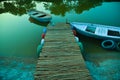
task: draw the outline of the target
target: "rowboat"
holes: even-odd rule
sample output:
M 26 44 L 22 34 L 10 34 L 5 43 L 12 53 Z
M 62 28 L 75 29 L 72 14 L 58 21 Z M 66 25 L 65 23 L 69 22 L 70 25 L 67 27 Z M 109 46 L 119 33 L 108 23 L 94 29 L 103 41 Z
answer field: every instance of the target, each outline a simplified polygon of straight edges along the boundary
M 120 51 L 120 27 L 112 26 L 103 25 L 97 24 L 88 23 L 76 22 L 71 22 L 70 24 L 72 29 L 77 31 L 79 34 L 92 38 L 100 39 L 102 42 L 101 41 L 101 46 L 105 49 L 113 50 L 116 49 L 118 51 Z
M 37 20 L 41 22 L 47 22 L 51 21 L 52 17 L 51 15 L 41 11 L 35 10 L 30 10 L 27 12 L 30 17 Z
M 83 35 L 96 38 L 106 40 L 111 39 L 109 40 L 120 41 L 120 27 L 112 26 L 103 25 L 97 24 L 88 23 L 76 22 L 71 22 L 70 24 L 72 28 L 73 28 L 78 31 L 78 33 L 82 34 Z

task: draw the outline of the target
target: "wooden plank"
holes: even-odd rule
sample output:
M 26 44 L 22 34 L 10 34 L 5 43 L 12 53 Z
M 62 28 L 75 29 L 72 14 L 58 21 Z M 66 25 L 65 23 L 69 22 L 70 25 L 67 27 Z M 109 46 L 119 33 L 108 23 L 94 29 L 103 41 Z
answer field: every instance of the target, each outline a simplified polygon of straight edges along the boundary
M 69 25 L 61 23 L 60 23 L 53 27 L 48 27 L 48 30 L 45 39 L 45 43 L 43 47 L 42 52 L 40 54 L 40 58 L 39 56 L 38 61 L 36 67 L 36 71 L 34 77 L 35 75 L 35 80 L 92 80 L 92 79 L 86 66 L 81 53 L 80 54 L 80 49 L 75 41 L 74 37 L 70 28 Z

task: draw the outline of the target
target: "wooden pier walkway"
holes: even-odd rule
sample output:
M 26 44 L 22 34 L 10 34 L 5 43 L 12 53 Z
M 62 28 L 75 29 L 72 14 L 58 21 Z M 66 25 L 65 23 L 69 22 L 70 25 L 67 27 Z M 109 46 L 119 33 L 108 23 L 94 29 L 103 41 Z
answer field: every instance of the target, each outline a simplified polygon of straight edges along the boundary
M 86 67 L 85 63 L 80 52 L 80 51 L 79 47 L 75 41 L 74 36 L 72 33 L 72 32 L 69 25 L 61 23 L 57 24 L 53 27 L 48 27 L 47 33 L 45 39 L 45 43 L 43 47 L 42 52 L 40 54 L 40 58 L 39 56 L 38 61 L 36 67 L 36 71 L 34 75 L 35 79 L 36 80 L 92 80 L 92 79 L 87 68 Z

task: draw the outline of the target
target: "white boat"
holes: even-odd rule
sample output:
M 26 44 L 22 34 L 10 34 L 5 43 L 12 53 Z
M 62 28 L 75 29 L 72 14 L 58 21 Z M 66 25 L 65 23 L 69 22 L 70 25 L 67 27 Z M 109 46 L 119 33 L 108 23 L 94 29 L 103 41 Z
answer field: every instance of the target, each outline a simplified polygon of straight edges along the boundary
M 52 17 L 51 15 L 41 11 L 34 10 L 30 10 L 26 13 L 28 13 L 30 17 L 35 19 L 41 22 L 47 22 L 51 21 Z
M 70 24 L 72 27 L 73 28 L 77 30 L 78 32 L 79 33 L 83 35 L 95 38 L 99 39 L 108 40 L 120 41 L 120 27 L 111 26 L 96 24 L 89 23 L 75 22 L 71 22 Z

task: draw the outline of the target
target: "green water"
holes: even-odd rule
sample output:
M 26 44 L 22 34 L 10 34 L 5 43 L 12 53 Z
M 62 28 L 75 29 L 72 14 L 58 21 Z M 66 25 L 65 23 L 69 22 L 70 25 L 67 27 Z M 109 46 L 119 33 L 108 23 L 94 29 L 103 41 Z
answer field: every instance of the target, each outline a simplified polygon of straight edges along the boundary
M 102 48 L 101 43 L 103 40 L 93 38 L 84 36 L 85 35 L 80 35 L 80 34 L 78 35 L 80 42 L 77 44 L 79 44 L 81 51 L 82 49 L 82 54 L 89 70 L 92 75 L 93 79 L 96 80 L 118 80 L 120 79 L 119 75 L 120 77 L 120 51 L 115 50 L 117 49 L 111 50 L 109 50 Z
M 84 0 L 58 0 L 51 0 L 47 1 L 41 0 L 40 1 L 36 0 L 35 1 L 31 0 L 18 0 L 14 1 L 7 1 L 9 2 L 1 1 L 0 4 L 0 80 L 15 80 L 19 79 L 26 80 L 33 80 L 33 73 L 35 69 L 35 66 L 37 58 L 37 48 L 40 43 L 41 37 L 41 36 L 43 29 L 49 23 L 43 24 L 45 23 L 40 23 L 29 18 L 29 17 L 26 13 L 26 11 L 33 8 L 42 11 L 49 13 L 52 15 L 52 24 L 56 25 L 54 24 L 61 22 L 66 22 L 67 19 L 70 22 L 76 21 L 96 23 L 100 24 L 111 25 L 120 27 L 120 2 L 113 2 L 110 0 L 105 1 L 99 0 L 90 1 Z M 106 55 L 111 55 L 115 57 L 114 58 L 115 62 L 113 62 L 110 60 L 108 60 L 108 63 L 115 63 L 118 59 L 119 61 L 119 52 L 118 52 L 114 54 L 113 53 L 107 54 L 101 53 L 105 50 L 102 49 L 89 51 L 96 46 L 93 45 L 90 50 L 85 50 L 88 52 L 86 56 L 87 57 L 86 59 L 88 66 L 90 65 L 89 69 L 92 71 L 93 66 L 92 66 L 94 63 L 94 67 L 100 60 L 100 62 L 107 58 L 110 58 Z M 100 74 L 96 75 L 94 74 L 92 75 L 98 76 L 93 79 L 98 80 L 99 76 L 97 75 L 102 75 L 98 72 L 98 71 L 102 70 L 95 67 L 93 68 L 99 69 L 96 71 Z M 116 68 L 116 66 L 120 66 L 118 62 L 117 65 L 116 65 L 111 68 L 108 69 L 111 69 Z M 107 75 L 104 75 L 107 77 L 102 80 L 108 80 Z M 115 74 L 116 78 L 119 73 L 119 72 Z M 9 75 L 13 73 L 15 75 Z M 105 54 L 106 56 L 107 57 L 103 57 Z M 105 62 L 102 64 L 105 65 Z M 26 77 L 30 77 L 29 79 Z M 90 45 L 87 46 L 91 46 L 91 43 Z M 26 68 L 29 67 L 29 69 Z M 96 72 L 91 72 L 94 73 L 95 73 Z M 27 65 L 32 65 L 30 66 Z M 101 67 L 104 68 L 106 67 Z
M 28 15 L 18 16 L 13 15 L 9 13 L 5 13 L 0 15 L 0 23 L 1 21 L 0 26 L 1 26 L 0 29 L 0 56 L 16 56 L 31 57 L 35 57 L 36 55 L 36 49 L 38 44 L 39 44 L 41 37 L 42 29 L 44 29 L 40 26 L 36 25 L 32 23 L 28 20 L 29 18 L 29 16 Z

